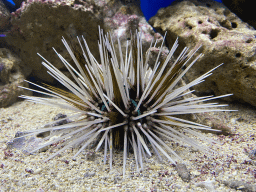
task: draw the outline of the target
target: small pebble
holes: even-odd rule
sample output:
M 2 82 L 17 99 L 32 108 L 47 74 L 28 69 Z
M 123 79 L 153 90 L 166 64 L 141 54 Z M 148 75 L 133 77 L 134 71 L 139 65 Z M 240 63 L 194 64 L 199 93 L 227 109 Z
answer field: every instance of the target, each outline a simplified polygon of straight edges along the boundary
M 232 180 L 230 181 L 222 181 L 223 184 L 231 188 L 238 190 L 249 192 L 256 192 L 256 187 L 255 183 L 254 185 L 246 183 L 247 182 Z
M 177 171 L 179 176 L 180 176 L 183 181 L 188 182 L 191 180 L 190 174 L 191 175 L 187 168 L 185 164 L 177 164 L 176 167 L 176 171 Z
M 250 151 L 248 156 L 249 156 L 250 159 L 255 160 L 256 160 L 256 149 L 254 149 Z
M 84 175 L 84 177 L 94 177 L 95 176 L 95 172 L 86 172 Z
M 205 188 L 212 192 L 216 191 L 215 190 L 215 186 L 213 185 L 217 182 L 214 180 L 207 180 L 205 181 L 199 182 L 195 184 L 197 187 Z
M 86 160 L 89 161 L 94 161 L 96 157 L 96 154 L 93 152 L 88 152 L 86 155 Z

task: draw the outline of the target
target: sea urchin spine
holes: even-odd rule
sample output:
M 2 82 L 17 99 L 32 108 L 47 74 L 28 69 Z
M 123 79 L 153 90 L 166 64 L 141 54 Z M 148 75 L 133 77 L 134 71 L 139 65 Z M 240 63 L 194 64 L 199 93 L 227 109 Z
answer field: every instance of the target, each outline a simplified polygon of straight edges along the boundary
M 73 121 L 68 124 L 32 130 L 25 136 L 51 131 L 51 135 L 44 139 L 47 140 L 54 135 L 60 135 L 55 139 L 51 140 L 30 152 L 31 153 L 49 145 L 65 139 L 64 147 L 47 159 L 48 160 L 70 147 L 78 144 L 82 146 L 74 156 L 75 157 L 90 144 L 97 139 L 96 152 L 102 145 L 104 149 L 104 163 L 106 162 L 108 150 L 110 167 L 112 167 L 113 149 L 123 148 L 123 175 L 125 171 L 128 147 L 132 147 L 135 158 L 137 169 L 143 169 L 143 159 L 147 154 L 151 157 L 150 146 L 161 160 L 160 151 L 171 163 L 176 164 L 175 160 L 168 155 L 171 154 L 181 159 L 172 148 L 165 144 L 162 138 L 179 143 L 186 143 L 198 149 L 203 149 L 195 141 L 184 134 L 184 132 L 198 137 L 212 145 L 213 141 L 195 130 L 212 130 L 210 127 L 180 118 L 177 115 L 216 111 L 229 111 L 216 108 L 226 106 L 213 103 L 202 103 L 202 102 L 232 95 L 230 94 L 215 97 L 211 96 L 201 97 L 186 97 L 191 93 L 190 88 L 202 82 L 206 77 L 210 76 L 212 71 L 220 65 L 187 84 L 178 88 L 176 86 L 183 76 L 202 55 L 198 55 L 193 61 L 192 58 L 198 49 L 188 52 L 188 48 L 184 48 L 178 58 L 171 64 L 171 59 L 178 45 L 177 39 L 164 62 L 158 60 L 163 47 L 163 42 L 152 70 L 148 65 L 150 50 L 143 54 L 141 33 L 137 33 L 133 36 L 131 41 L 127 41 L 126 52 L 123 56 L 120 41 L 118 40 L 119 53 L 116 53 L 110 33 L 105 36 L 99 28 L 99 42 L 100 64 L 94 57 L 90 51 L 85 39 L 82 37 L 85 46 L 83 47 L 80 39 L 78 39 L 82 52 L 73 51 L 64 38 L 62 40 L 75 65 L 71 65 L 54 49 L 56 53 L 68 70 L 73 78 L 72 80 L 55 67 L 42 56 L 38 54 L 43 60 L 42 64 L 48 69 L 48 73 L 66 87 L 68 91 L 48 85 L 39 86 L 31 82 L 28 83 L 35 85 L 45 91 L 34 90 L 23 87 L 22 88 L 60 99 L 55 102 L 51 99 L 42 97 L 26 96 L 21 97 L 33 102 L 60 107 L 73 110 L 75 114 L 70 117 Z

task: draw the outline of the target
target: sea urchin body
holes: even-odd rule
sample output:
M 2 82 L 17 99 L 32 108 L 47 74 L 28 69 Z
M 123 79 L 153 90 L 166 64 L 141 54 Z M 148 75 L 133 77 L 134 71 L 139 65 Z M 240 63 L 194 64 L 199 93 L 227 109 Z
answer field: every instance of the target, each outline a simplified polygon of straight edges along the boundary
M 215 111 L 225 111 L 217 107 L 227 106 L 214 103 L 201 103 L 229 95 L 215 97 L 211 96 L 201 97 L 186 97 L 191 93 L 190 88 L 202 82 L 206 77 L 210 76 L 213 69 L 187 84 L 177 88 L 177 84 L 190 68 L 202 55 L 198 55 L 193 61 L 192 58 L 197 50 L 189 51 L 186 47 L 174 62 L 170 62 L 178 45 L 178 41 L 175 42 L 168 55 L 164 61 L 159 61 L 163 43 L 161 47 L 153 69 L 148 66 L 150 51 L 143 55 L 141 34 L 136 32 L 131 41 L 127 41 L 126 51 L 123 55 L 119 39 L 118 44 L 119 51 L 115 51 L 110 33 L 106 35 L 99 29 L 99 45 L 100 63 L 93 57 L 83 36 L 84 47 L 78 37 L 78 41 L 81 47 L 82 54 L 73 51 L 64 38 L 62 40 L 75 65 L 70 64 L 59 54 L 54 50 L 72 76 L 72 80 L 55 67 L 40 55 L 44 61 L 42 64 L 48 69 L 48 73 L 66 87 L 68 91 L 48 85 L 40 86 L 30 82 L 45 91 L 32 90 L 52 97 L 59 98 L 63 101 L 54 102 L 48 98 L 29 96 L 20 96 L 30 101 L 74 110 L 74 114 L 70 117 L 72 121 L 67 124 L 33 130 L 25 136 L 51 131 L 53 133 L 44 140 L 48 140 L 52 135 L 59 134 L 58 138 L 49 141 L 32 151 L 36 151 L 48 145 L 64 140 L 64 147 L 47 159 L 50 159 L 70 147 L 78 144 L 82 146 L 74 156 L 75 157 L 96 139 L 96 152 L 101 146 L 104 150 L 104 163 L 109 152 L 109 163 L 112 168 L 113 150 L 119 148 L 123 148 L 123 173 L 124 175 L 128 151 L 128 147 L 132 148 L 138 170 L 143 167 L 143 158 L 147 155 L 151 156 L 151 148 L 160 159 L 162 153 L 172 164 L 176 164 L 170 154 L 180 159 L 173 149 L 166 144 L 163 139 L 179 143 L 186 143 L 198 149 L 203 149 L 195 141 L 184 134 L 185 133 L 196 136 L 211 143 L 213 141 L 195 130 L 212 130 L 210 127 L 180 118 L 177 115 Z

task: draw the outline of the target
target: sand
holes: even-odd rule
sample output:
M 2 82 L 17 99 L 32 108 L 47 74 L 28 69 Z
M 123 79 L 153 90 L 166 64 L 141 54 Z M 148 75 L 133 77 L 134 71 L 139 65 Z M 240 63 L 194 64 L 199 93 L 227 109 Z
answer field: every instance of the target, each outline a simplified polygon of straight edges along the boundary
M 60 155 L 46 162 L 45 161 L 56 149 L 50 149 L 45 152 L 36 153 L 33 155 L 28 155 L 17 149 L 6 150 L 6 143 L 12 141 L 15 135 L 19 131 L 23 131 L 37 128 L 51 121 L 59 113 L 67 114 L 71 111 L 32 103 L 25 101 L 20 101 L 7 108 L 0 108 L 0 191 L 20 191 L 32 192 L 55 191 L 59 192 L 78 191 L 219 191 L 224 192 L 237 190 L 224 185 L 222 181 L 242 181 L 248 184 L 252 184 L 256 183 L 256 163 L 248 153 L 256 149 L 256 143 L 255 139 L 256 131 L 256 109 L 244 104 L 230 104 L 229 109 L 239 109 L 239 111 L 216 113 L 212 116 L 222 115 L 234 134 L 227 136 L 207 133 L 206 136 L 218 142 L 212 148 L 217 152 L 213 155 L 197 151 L 185 145 L 183 146 L 174 147 L 175 151 L 183 158 L 186 165 L 191 174 L 191 180 L 185 183 L 179 176 L 174 166 L 168 163 L 166 159 L 162 162 L 159 161 L 156 155 L 148 158 L 144 165 L 144 169 L 138 174 L 133 154 L 130 154 L 127 163 L 126 177 L 122 177 L 122 151 L 115 153 L 113 167 L 110 171 L 109 164 L 103 165 L 103 151 L 97 152 L 93 161 L 87 160 L 86 155 L 90 150 L 85 151 L 72 161 L 72 156 L 76 153 L 77 149 L 68 149 Z M 166 143 L 171 147 L 172 143 Z M 241 189 L 247 186 L 240 186 Z

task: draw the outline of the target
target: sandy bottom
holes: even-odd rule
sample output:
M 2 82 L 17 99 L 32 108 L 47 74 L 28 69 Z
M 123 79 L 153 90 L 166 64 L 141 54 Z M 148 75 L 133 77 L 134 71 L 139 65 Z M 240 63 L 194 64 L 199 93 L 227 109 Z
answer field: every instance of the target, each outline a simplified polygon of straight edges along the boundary
M 7 108 L 0 108 L 0 191 L 23 191 L 30 192 L 56 191 L 60 192 L 73 191 L 158 191 L 218 191 L 223 192 L 236 190 L 224 185 L 222 181 L 230 181 L 237 180 L 252 184 L 256 183 L 256 177 L 255 162 L 248 155 L 247 151 L 249 152 L 256 148 L 255 144 L 256 126 L 256 111 L 254 108 L 240 104 L 230 104 L 230 109 L 239 109 L 239 111 L 221 113 L 222 117 L 227 121 L 227 125 L 231 128 L 234 134 L 233 136 L 226 136 L 207 133 L 206 136 L 219 142 L 212 147 L 217 152 L 213 155 L 196 151 L 189 147 L 179 146 L 174 149 L 184 160 L 188 169 L 191 173 L 191 182 L 185 182 L 179 177 L 175 167 L 166 161 L 160 162 L 155 154 L 148 158 L 144 165 L 144 170 L 138 174 L 133 154 L 129 154 L 126 175 L 123 179 L 122 172 L 122 152 L 115 153 L 113 167 L 110 171 L 109 164 L 103 165 L 103 151 L 97 151 L 95 161 L 90 161 L 86 160 L 85 156 L 88 150 L 79 155 L 74 162 L 71 157 L 76 153 L 77 149 L 69 149 L 47 162 L 43 161 L 56 150 L 49 150 L 31 155 L 26 155 L 19 149 L 6 150 L 6 143 L 13 140 L 15 132 L 35 129 L 51 121 L 59 113 L 67 114 L 71 111 L 32 103 L 25 101 L 21 101 Z M 167 143 L 170 147 L 172 143 Z

